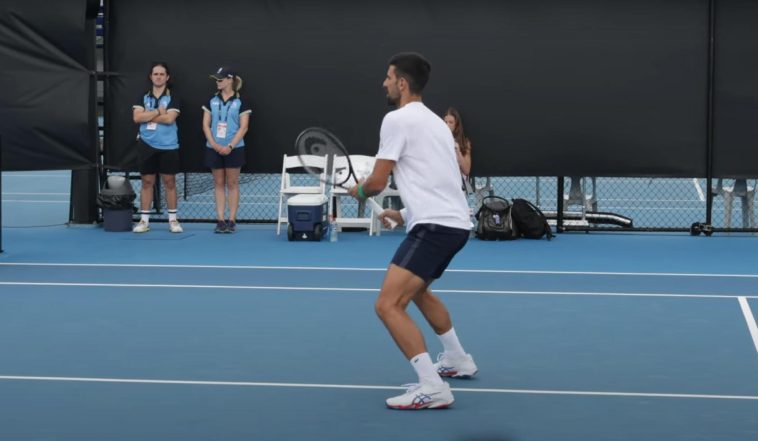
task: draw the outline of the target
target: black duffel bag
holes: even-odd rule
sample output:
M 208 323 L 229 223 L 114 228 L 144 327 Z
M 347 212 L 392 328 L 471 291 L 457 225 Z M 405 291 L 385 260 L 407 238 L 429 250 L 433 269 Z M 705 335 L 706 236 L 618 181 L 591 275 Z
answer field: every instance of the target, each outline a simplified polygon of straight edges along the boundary
M 545 237 L 549 240 L 553 237 L 552 231 L 543 212 L 536 206 L 528 200 L 518 198 L 513 200 L 511 207 L 511 214 L 521 236 L 526 238 L 537 239 Z

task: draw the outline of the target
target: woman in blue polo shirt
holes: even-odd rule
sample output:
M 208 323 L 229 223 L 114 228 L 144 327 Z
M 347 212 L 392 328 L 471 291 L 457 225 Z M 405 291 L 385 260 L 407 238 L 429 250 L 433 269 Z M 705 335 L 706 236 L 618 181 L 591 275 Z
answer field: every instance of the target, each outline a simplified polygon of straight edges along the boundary
M 252 111 L 247 100 L 241 97 L 239 92 L 242 86 L 242 80 L 230 67 L 222 67 L 209 76 L 216 81 L 217 91 L 203 108 L 203 129 L 206 139 L 205 165 L 211 169 L 213 175 L 217 218 L 216 233 L 234 233 L 236 228 L 236 217 L 240 199 L 239 184 L 240 171 L 245 162 L 244 148 L 245 144 L 243 138 L 248 129 L 249 117 Z M 225 204 L 228 191 L 229 220 L 225 221 Z

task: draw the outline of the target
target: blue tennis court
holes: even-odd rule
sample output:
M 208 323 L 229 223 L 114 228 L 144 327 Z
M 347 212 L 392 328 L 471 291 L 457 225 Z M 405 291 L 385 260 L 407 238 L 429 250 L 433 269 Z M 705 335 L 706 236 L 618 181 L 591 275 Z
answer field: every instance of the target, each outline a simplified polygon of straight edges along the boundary
M 341 233 L 338 243 L 289 242 L 270 225 L 242 225 L 236 235 L 214 235 L 209 224 L 185 224 L 185 234 L 173 235 L 158 222 L 149 234 L 108 233 L 97 227 L 65 227 L 65 217 L 48 210 L 41 227 L 5 228 L 0 263 L 0 416 L 0 440 L 148 440 L 308 439 L 573 440 L 746 440 L 758 437 L 758 335 L 753 314 L 758 308 L 758 268 L 753 235 L 739 234 L 693 237 L 683 234 L 563 234 L 551 241 L 469 242 L 434 289 L 448 305 L 462 341 L 481 369 L 473 380 L 450 380 L 457 401 L 450 410 L 413 412 L 390 411 L 383 402 L 416 377 L 373 312 L 373 304 L 387 263 L 403 235 L 397 231 L 370 238 L 366 232 Z M 21 203 L 7 201 L 15 190 L 5 175 L 3 216 L 8 227 L 24 216 Z M 422 325 L 432 355 L 441 350 L 440 342 Z

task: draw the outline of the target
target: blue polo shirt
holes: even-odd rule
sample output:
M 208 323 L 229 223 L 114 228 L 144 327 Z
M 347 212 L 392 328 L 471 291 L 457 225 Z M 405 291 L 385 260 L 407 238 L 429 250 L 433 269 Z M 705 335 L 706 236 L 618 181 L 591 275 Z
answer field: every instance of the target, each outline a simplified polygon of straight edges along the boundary
M 162 150 L 171 150 L 179 148 L 178 133 L 178 128 L 176 121 L 171 124 L 158 124 L 153 128 L 147 123 L 141 123 L 139 129 L 139 135 L 141 140 L 148 145 L 154 148 Z M 165 107 L 168 112 L 175 112 L 180 113 L 180 100 L 167 88 L 160 97 L 155 97 L 151 90 L 140 97 L 132 108 L 150 111 L 156 110 L 160 107 Z
M 242 97 L 238 94 L 233 95 L 229 100 L 224 101 L 219 91 L 210 100 L 208 104 L 202 107 L 204 111 L 211 114 L 211 132 L 214 139 L 218 144 L 225 146 L 230 144 L 240 127 L 240 116 L 246 114 L 252 113 L 248 100 Z M 226 136 L 222 138 L 218 137 L 218 123 L 227 123 Z M 232 147 L 236 148 L 245 146 L 244 138 Z M 206 147 L 211 148 L 210 143 L 206 142 Z

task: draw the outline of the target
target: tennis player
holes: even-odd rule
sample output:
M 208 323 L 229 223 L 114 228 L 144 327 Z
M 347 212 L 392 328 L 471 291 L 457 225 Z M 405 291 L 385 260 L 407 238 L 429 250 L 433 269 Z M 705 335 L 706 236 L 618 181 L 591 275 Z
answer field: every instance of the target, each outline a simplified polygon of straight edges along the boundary
M 452 133 L 443 120 L 423 104 L 421 93 L 429 78 L 431 66 L 422 55 L 415 53 L 401 53 L 391 57 L 384 84 L 389 104 L 398 108 L 386 115 L 381 125 L 380 144 L 373 171 L 365 181 L 349 190 L 350 194 L 360 200 L 379 193 L 385 188 L 392 171 L 405 208 L 399 211 L 386 209 L 379 217 L 387 226 L 389 218 L 406 227 L 407 235 L 397 250 L 389 266 L 375 305 L 376 312 L 418 375 L 419 383 L 410 385 L 406 393 L 386 400 L 387 406 L 394 409 L 446 408 L 455 401 L 449 386 L 441 377 L 471 377 L 478 371 L 473 358 L 465 352 L 454 330 L 447 308 L 429 289 L 433 280 L 440 277 L 456 253 L 465 246 L 472 226 L 467 203 L 461 188 L 461 180 Z M 415 303 L 442 342 L 444 350 L 435 365 L 428 353 L 422 333 L 407 313 L 406 309 L 411 300 Z

